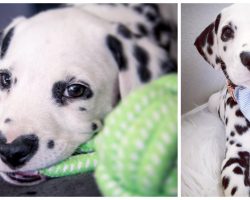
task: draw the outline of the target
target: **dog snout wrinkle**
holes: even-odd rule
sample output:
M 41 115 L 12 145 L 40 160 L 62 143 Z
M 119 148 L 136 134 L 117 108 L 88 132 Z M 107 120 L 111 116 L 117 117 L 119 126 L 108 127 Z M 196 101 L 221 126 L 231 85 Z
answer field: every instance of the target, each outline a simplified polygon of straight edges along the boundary
M 11 169 L 15 169 L 20 167 L 22 166 L 33 157 L 36 152 L 38 148 L 38 144 L 39 142 L 38 137 L 33 134 L 29 135 L 25 135 L 21 136 L 16 139 L 11 143 L 4 143 L 0 144 L 0 157 L 3 162 L 8 165 Z
M 242 64 L 248 68 L 250 71 L 250 52 L 247 52 L 245 51 L 240 53 L 240 57 Z

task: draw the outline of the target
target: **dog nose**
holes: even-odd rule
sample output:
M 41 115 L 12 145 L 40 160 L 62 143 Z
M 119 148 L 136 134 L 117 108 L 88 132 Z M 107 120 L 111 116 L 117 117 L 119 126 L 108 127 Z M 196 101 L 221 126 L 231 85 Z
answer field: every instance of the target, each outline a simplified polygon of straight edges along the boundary
M 37 136 L 33 134 L 29 135 L 24 135 L 19 137 L 9 144 L 3 143 L 0 144 L 0 157 L 2 161 L 10 167 L 10 168 L 15 169 L 22 166 L 33 157 L 37 150 L 39 141 Z
M 242 64 L 248 68 L 250 71 L 250 52 L 243 51 L 245 52 L 241 52 L 240 55 L 241 60 Z

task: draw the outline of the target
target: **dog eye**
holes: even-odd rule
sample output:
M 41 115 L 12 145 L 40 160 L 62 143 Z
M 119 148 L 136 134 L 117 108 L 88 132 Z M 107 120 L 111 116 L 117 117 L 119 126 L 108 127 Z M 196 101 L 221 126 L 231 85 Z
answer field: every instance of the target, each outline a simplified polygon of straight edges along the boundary
M 6 72 L 0 72 L 0 88 L 3 89 L 9 89 L 11 85 L 11 77 L 10 73 Z
M 73 84 L 68 86 L 67 85 L 65 92 L 64 91 L 64 96 L 70 98 L 76 98 L 81 97 L 85 99 L 86 99 L 90 98 L 93 94 L 90 88 L 87 86 L 80 84 Z
M 222 41 L 224 41 L 225 42 L 234 37 L 234 33 L 233 29 L 229 26 L 225 26 L 222 31 L 221 37 Z

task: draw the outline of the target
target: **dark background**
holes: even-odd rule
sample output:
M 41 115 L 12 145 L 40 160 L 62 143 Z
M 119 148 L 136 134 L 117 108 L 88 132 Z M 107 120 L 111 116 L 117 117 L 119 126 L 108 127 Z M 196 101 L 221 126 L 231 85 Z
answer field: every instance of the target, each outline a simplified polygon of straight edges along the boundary
M 0 4 L 0 30 L 4 29 L 11 21 L 14 18 L 18 16 L 24 16 L 29 17 L 42 11 L 49 9 L 56 8 L 64 5 L 60 4 Z
M 0 196 L 100 196 L 100 192 L 99 192 L 97 187 L 92 173 L 87 173 L 81 175 L 65 177 L 64 178 L 52 179 L 38 185 L 34 186 L 25 187 L 15 186 L 9 184 L 5 182 L 0 178 Z M 0 4 L 0 33 L 12 20 L 12 19 L 18 16 L 23 16 L 30 17 L 35 14 L 42 11 L 49 9 L 56 8 L 62 6 L 61 4 Z

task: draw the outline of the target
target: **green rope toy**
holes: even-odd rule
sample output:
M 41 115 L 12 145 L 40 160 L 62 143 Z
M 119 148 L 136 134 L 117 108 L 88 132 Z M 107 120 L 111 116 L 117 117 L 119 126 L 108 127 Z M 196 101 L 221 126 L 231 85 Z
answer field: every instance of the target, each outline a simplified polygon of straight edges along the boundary
M 97 156 L 95 151 L 94 150 L 94 140 L 92 137 L 92 139 L 78 147 L 75 152 L 78 155 L 74 155 L 63 161 L 59 163 L 48 168 L 43 169 L 39 171 L 42 174 L 49 177 L 54 177 L 52 178 L 67 176 L 79 174 L 91 171 L 95 171 L 94 170 L 97 164 Z
M 108 196 L 177 196 L 177 75 L 167 75 L 133 92 L 119 105 L 109 115 L 105 121 L 105 127 L 96 137 L 79 147 L 76 152 L 81 154 L 72 156 L 64 161 L 49 168 L 44 169 L 39 172 L 42 174 L 51 177 L 59 177 L 77 174 L 95 170 L 95 175 L 97 183 L 103 195 Z

